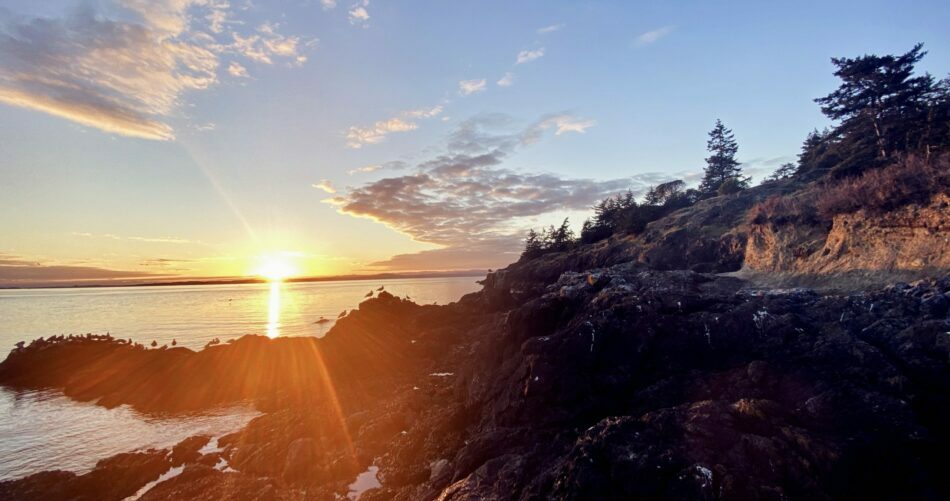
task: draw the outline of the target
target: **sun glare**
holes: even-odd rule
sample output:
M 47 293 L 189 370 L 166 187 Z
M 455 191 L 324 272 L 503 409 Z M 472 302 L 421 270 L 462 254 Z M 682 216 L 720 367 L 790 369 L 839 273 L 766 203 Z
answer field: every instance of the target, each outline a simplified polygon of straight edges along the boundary
M 294 276 L 298 274 L 298 270 L 294 264 L 286 254 L 275 254 L 262 257 L 254 273 L 270 281 L 280 281 Z

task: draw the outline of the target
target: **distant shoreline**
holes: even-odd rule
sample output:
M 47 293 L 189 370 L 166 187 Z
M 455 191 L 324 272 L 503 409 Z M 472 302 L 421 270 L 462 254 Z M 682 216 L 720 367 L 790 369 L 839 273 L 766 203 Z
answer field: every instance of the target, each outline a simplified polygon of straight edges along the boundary
M 219 279 L 211 278 L 183 279 L 179 280 L 124 283 L 54 284 L 47 285 L 39 284 L 11 285 L 0 285 L 0 290 L 55 289 L 130 287 L 178 286 L 259 284 L 271 282 L 266 279 L 255 277 L 223 277 Z M 356 281 L 402 279 L 446 278 L 461 277 L 484 277 L 489 270 L 460 270 L 458 271 L 406 273 L 383 273 L 368 275 L 346 275 L 303 277 L 288 278 L 282 281 L 289 283 L 328 282 L 339 281 Z

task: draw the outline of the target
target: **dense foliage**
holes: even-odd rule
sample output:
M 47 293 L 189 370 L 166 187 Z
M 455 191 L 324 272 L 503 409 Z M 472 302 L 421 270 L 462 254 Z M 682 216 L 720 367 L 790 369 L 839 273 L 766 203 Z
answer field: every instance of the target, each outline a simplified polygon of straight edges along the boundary
M 798 173 L 814 178 L 828 174 L 836 178 L 847 177 L 897 161 L 908 154 L 917 154 L 926 162 L 950 148 L 950 77 L 937 81 L 929 74 L 915 76 L 914 67 L 926 54 L 919 43 L 906 54 L 881 56 L 867 55 L 855 58 L 834 58 L 835 74 L 841 81 L 840 86 L 833 92 L 816 100 L 825 115 L 838 122 L 836 127 L 810 133 L 806 139 L 799 157 Z

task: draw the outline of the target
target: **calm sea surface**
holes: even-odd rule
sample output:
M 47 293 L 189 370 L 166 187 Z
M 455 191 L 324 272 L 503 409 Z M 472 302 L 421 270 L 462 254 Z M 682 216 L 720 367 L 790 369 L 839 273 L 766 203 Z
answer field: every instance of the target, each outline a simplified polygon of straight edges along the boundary
M 198 350 L 215 337 L 223 341 L 246 334 L 278 336 L 323 336 L 330 328 L 340 312 L 357 307 L 367 293 L 380 287 L 397 296 L 410 298 L 418 304 L 446 304 L 457 300 L 463 295 L 480 289 L 475 277 L 452 277 L 446 278 L 263 284 L 95 288 L 0 290 L 0 348 L 4 354 L 19 341 L 62 334 L 109 333 L 118 338 L 131 338 L 136 342 L 151 343 L 154 339 L 160 345 L 177 341 L 178 345 Z M 331 321 L 316 324 L 322 317 Z
M 396 296 L 407 297 L 420 304 L 447 304 L 481 288 L 474 277 L 267 284 L 58 289 L 0 290 L 0 357 L 4 357 L 17 341 L 62 334 L 106 333 L 144 343 L 170 344 L 174 339 L 178 345 L 198 350 L 215 337 L 223 341 L 246 334 L 277 336 L 323 336 L 341 311 L 356 308 L 369 292 L 382 287 Z M 50 469 L 61 469 L 81 473 L 90 470 L 98 460 L 117 453 L 151 447 L 167 447 L 197 433 L 219 436 L 239 429 L 257 413 L 247 407 L 233 407 L 190 416 L 144 416 L 125 406 L 109 410 L 86 403 L 74 402 L 56 392 L 16 392 L 0 387 L 0 481 Z M 318 323 L 322 316 L 331 322 Z

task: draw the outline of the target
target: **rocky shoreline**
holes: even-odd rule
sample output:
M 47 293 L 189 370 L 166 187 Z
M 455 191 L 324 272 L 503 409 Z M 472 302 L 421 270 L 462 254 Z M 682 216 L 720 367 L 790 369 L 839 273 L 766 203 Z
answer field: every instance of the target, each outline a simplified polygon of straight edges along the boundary
M 0 366 L 0 383 L 17 388 L 59 388 L 73 398 L 108 406 L 127 404 L 143 412 L 178 412 L 247 400 L 265 413 L 239 432 L 219 438 L 214 452 L 197 454 L 210 437 L 193 437 L 171 450 L 123 454 L 103 461 L 86 476 L 53 471 L 0 483 L 0 499 L 123 499 L 175 466 L 183 471 L 149 489 L 141 499 L 339 499 L 360 472 L 377 465 L 381 487 L 364 492 L 360 499 L 600 499 L 623 498 L 700 499 L 826 499 L 864 496 L 940 499 L 950 494 L 942 457 L 950 441 L 944 424 L 950 416 L 950 277 L 844 295 L 824 295 L 808 289 L 757 290 L 738 279 L 685 271 L 656 271 L 631 263 L 563 274 L 552 285 L 537 284 L 515 300 L 512 275 L 489 277 L 485 289 L 449 306 L 419 306 L 383 293 L 342 319 L 324 339 L 247 337 L 197 352 L 183 349 L 145 350 L 112 340 L 75 340 L 28 346 L 13 352 Z

